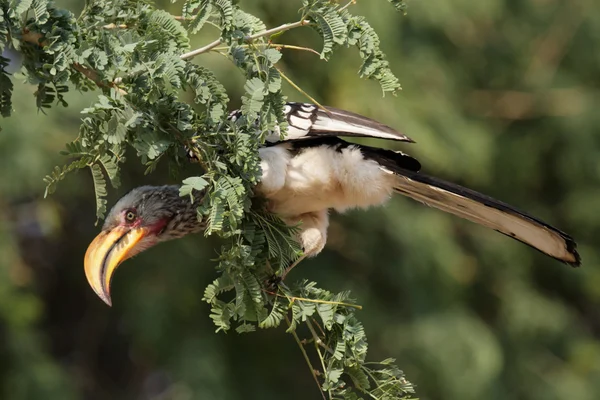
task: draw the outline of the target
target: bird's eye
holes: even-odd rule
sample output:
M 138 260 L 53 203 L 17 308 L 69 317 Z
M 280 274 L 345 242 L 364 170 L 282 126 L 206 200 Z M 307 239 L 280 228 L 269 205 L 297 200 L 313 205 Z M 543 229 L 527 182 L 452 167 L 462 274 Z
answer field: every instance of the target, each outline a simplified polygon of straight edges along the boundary
M 128 222 L 133 222 L 137 217 L 137 216 L 135 212 L 130 210 L 129 212 L 128 210 L 125 216 L 125 217 Z

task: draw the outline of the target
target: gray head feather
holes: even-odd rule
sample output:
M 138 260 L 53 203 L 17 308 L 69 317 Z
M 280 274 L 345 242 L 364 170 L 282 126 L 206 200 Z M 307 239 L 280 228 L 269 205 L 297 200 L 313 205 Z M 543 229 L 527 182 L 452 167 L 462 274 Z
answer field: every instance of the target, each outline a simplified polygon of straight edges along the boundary
M 168 186 L 142 186 L 132 190 L 120 199 L 110 211 L 103 226 L 103 230 L 111 229 L 124 223 L 125 214 L 132 209 L 141 221 L 141 226 L 154 226 L 161 223 L 167 222 L 164 228 L 158 235 L 158 239 L 162 241 L 181 237 L 188 234 L 198 232 L 203 228 L 203 224 L 197 222 L 196 209 L 203 198 L 201 193 L 195 193 L 193 204 L 188 197 L 179 197 L 179 186 L 170 185 Z

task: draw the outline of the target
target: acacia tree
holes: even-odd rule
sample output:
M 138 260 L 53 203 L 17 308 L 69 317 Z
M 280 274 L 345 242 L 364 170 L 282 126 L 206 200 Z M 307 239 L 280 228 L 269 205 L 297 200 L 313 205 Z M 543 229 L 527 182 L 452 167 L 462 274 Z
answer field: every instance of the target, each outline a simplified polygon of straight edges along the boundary
M 70 90 L 98 91 L 97 104 L 84 110 L 79 133 L 63 153 L 72 160 L 46 176 L 46 195 L 55 191 L 57 184 L 75 170 L 90 169 L 94 187 L 98 220 L 106 213 L 107 177 L 112 187 L 119 187 L 119 171 L 127 146 L 133 147 L 150 174 L 162 160 L 175 170 L 188 161 L 188 150 L 203 167 L 204 175 L 184 178 L 179 194 L 192 198 L 202 191 L 203 199 L 196 215 L 207 223 L 206 235 L 216 234 L 225 239 L 217 264 L 219 277 L 205 289 L 204 300 L 211 305 L 211 318 L 219 331 L 233 329 L 240 333 L 287 324 L 287 332 L 294 337 L 324 398 L 355 399 L 365 395 L 377 399 L 409 398 L 414 390 L 392 358 L 379 362 L 367 362 L 367 337 L 355 313 L 360 307 L 347 292 L 334 294 L 306 280 L 289 285 L 269 279 L 302 256 L 292 236 L 295 230 L 264 210 L 251 194 L 261 175 L 257 150 L 268 133 L 278 125 L 285 136 L 283 79 L 312 100 L 277 67 L 282 48 L 318 52 L 312 48 L 287 45 L 278 36 L 285 31 L 302 27 L 315 29 L 324 41 L 318 53 L 326 61 L 339 46 L 355 46 L 363 60 L 358 75 L 378 81 L 384 94 L 400 88 L 379 46 L 379 37 L 365 19 L 350 12 L 354 0 L 344 4 L 329 0 L 301 0 L 298 20 L 268 29 L 260 19 L 242 10 L 233 0 L 185 0 L 180 16 L 156 8 L 151 2 L 128 0 L 89 0 L 78 17 L 46 0 L 1 0 L 0 11 L 0 111 L 5 118 L 11 114 L 12 77 L 6 70 L 11 60 L 7 50 L 19 51 L 24 57 L 20 76 L 27 84 L 37 85 L 35 100 L 40 110 L 56 105 L 67 106 L 63 94 Z M 246 79 L 240 117 L 233 121 L 227 119 L 228 97 L 223 86 L 208 69 L 190 60 L 209 51 L 221 53 L 237 66 Z M 201 48 L 190 50 L 189 38 L 208 24 L 218 28 L 221 36 Z M 400 12 L 406 7 L 402 0 L 386 0 Z M 307 337 L 302 339 L 295 329 L 302 324 L 307 326 Z

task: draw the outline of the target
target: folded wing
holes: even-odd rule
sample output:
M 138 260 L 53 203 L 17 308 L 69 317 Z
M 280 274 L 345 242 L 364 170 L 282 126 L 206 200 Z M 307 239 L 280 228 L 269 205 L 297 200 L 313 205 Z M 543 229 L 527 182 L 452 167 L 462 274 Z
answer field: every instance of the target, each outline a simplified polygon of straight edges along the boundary
M 287 135 L 284 140 L 291 141 L 319 137 L 343 136 L 352 137 L 369 137 L 396 141 L 415 142 L 409 137 L 384 124 L 357 114 L 329 107 L 324 109 L 312 104 L 291 102 L 286 104 L 285 109 L 288 125 Z M 271 144 L 281 140 L 279 132 L 274 132 L 265 139 Z

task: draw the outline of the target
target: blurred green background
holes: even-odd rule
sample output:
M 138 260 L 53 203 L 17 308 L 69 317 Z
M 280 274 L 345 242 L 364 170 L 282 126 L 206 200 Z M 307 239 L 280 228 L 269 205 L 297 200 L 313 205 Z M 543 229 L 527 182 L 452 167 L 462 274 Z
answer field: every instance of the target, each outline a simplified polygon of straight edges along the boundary
M 585 265 L 573 270 L 509 238 L 397 196 L 385 207 L 333 216 L 329 242 L 323 254 L 295 269 L 290 279 L 316 279 L 322 287 L 335 291 L 351 289 L 364 307 L 358 314 L 368 332 L 372 360 L 395 357 L 422 399 L 467 400 L 591 400 L 600 398 L 600 162 L 599 63 L 600 3 L 592 0 L 444 0 L 410 1 L 407 17 L 400 17 L 386 1 L 359 0 L 352 12 L 365 14 L 381 36 L 383 47 L 404 88 L 397 96 L 382 98 L 378 84 L 357 78 L 359 59 L 354 49 L 343 49 L 327 64 L 311 53 L 285 51 L 281 67 L 308 92 L 324 104 L 357 112 L 394 126 L 417 141 L 416 145 L 370 142 L 407 151 L 421 160 L 425 171 L 487 193 L 530 212 L 575 236 Z M 94 95 L 69 94 L 70 108 L 55 107 L 43 115 L 36 111 L 32 87 L 15 82 L 14 116 L 1 121 L 0 153 L 0 399 L 227 399 L 311 399 L 320 396 L 292 337 L 279 328 L 244 335 L 216 333 L 201 299 L 204 287 L 217 276 L 212 262 L 220 243 L 198 235 L 158 246 L 126 263 L 119 271 L 113 287 L 113 308 L 106 307 L 93 293 L 85 281 L 82 262 L 87 245 L 96 234 L 92 182 L 87 172 L 79 172 L 60 185 L 56 194 L 45 200 L 43 177 L 55 165 L 66 162 L 57 152 L 77 136 L 81 109 L 93 103 Z M 296 20 L 300 1 L 246 0 L 240 4 L 272 26 Z M 120 189 L 110 193 L 110 204 L 136 185 L 171 182 L 165 167 L 148 177 L 131 152 Z M 194 61 L 214 69 L 229 89 L 233 107 L 238 106 L 243 84 L 241 75 L 221 55 L 205 54 Z M 279 41 L 321 47 L 317 34 L 306 28 L 284 34 Z M 197 48 L 215 37 L 217 31 L 210 28 L 192 41 Z M 83 3 L 75 0 L 57 2 L 77 13 Z M 289 100 L 306 100 L 287 85 Z M 176 15 L 181 3 L 162 2 Z

